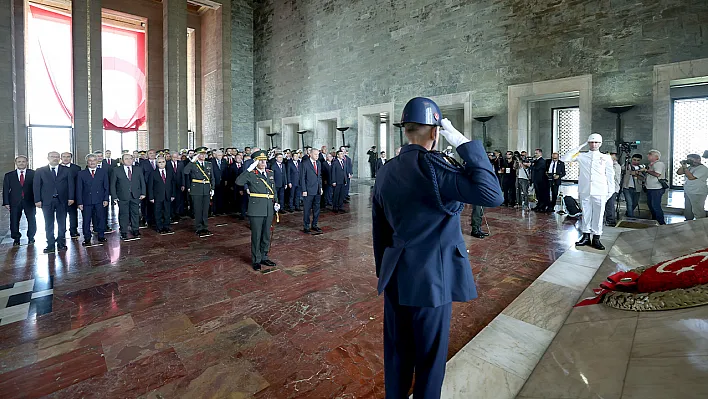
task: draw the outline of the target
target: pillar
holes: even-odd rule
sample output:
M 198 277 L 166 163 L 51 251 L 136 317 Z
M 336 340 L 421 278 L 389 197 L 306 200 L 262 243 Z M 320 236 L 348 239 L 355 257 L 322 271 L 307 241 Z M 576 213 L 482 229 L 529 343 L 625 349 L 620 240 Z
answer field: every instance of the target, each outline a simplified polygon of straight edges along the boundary
M 101 0 L 72 0 L 73 80 L 74 120 L 74 135 L 75 149 L 74 162 L 80 165 L 84 165 L 84 159 L 87 154 L 96 150 L 104 150 L 103 119 L 102 64 L 101 25 L 102 21 L 101 8 Z
M 164 80 L 164 147 L 173 150 L 178 150 L 187 146 L 188 115 L 187 92 L 187 0 L 163 0 L 163 34 L 164 68 L 163 72 Z M 154 145 L 151 139 L 151 147 L 155 148 L 160 146 Z
M 0 170 L 5 171 L 13 169 L 15 156 L 19 154 L 27 154 L 27 134 L 24 116 L 24 53 L 23 49 L 24 37 L 24 6 L 21 1 L 13 0 L 0 0 L 0 52 L 5 56 L 0 58 L 0 148 Z

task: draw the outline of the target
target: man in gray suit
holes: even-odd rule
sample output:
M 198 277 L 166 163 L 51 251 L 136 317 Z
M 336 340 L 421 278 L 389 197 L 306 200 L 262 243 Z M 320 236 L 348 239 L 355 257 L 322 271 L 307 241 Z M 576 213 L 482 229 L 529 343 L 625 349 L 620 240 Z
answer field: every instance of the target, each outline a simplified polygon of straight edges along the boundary
M 142 168 L 134 164 L 133 156 L 129 154 L 123 154 L 121 167 L 116 167 L 110 177 L 110 187 L 111 197 L 118 203 L 119 211 L 119 222 L 121 239 L 127 239 L 128 230 L 130 229 L 134 237 L 139 237 L 140 201 L 146 197 L 146 186 Z
M 311 147 L 308 159 L 302 162 L 300 174 L 300 185 L 304 201 L 304 214 L 303 221 L 304 225 L 303 232 L 306 234 L 321 234 L 322 230 L 318 226 L 318 220 L 320 212 L 320 203 L 323 190 L 322 181 L 322 168 L 319 160 L 319 150 Z M 313 212 L 312 222 L 310 227 L 310 212 Z

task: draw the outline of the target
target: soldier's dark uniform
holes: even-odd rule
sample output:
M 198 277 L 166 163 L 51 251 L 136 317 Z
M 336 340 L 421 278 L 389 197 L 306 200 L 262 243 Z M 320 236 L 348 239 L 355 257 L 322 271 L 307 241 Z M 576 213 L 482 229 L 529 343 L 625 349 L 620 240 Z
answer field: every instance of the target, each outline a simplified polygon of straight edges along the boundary
M 202 161 L 197 160 L 196 162 L 190 162 L 183 169 L 185 185 L 189 190 L 192 202 L 194 212 L 195 226 L 196 233 L 201 236 L 210 234 L 207 228 L 207 222 L 210 205 L 210 199 L 211 193 L 214 188 L 214 182 L 211 162 L 206 160 Z M 195 152 L 206 154 L 206 147 L 198 147 Z
M 477 294 L 460 225 L 460 214 L 465 202 L 486 206 L 499 206 L 503 201 L 501 189 L 481 143 L 481 141 L 465 141 L 457 146 L 457 152 L 466 165 L 460 165 L 439 153 L 415 144 L 404 145 L 399 155 L 388 162 L 377 173 L 372 205 L 373 221 L 373 244 L 379 293 L 384 293 L 384 346 L 385 386 L 387 398 L 407 398 L 415 371 L 414 398 L 439 398 L 447 359 L 452 301 L 467 301 L 475 298 Z M 403 111 L 402 122 L 433 126 L 441 126 L 441 115 L 438 106 L 428 98 L 415 98 L 408 103 Z
M 270 247 L 271 237 L 270 227 L 272 223 L 274 215 L 275 194 L 275 182 L 272 170 L 265 169 L 265 175 L 256 168 L 251 171 L 245 171 L 238 176 L 235 184 L 239 186 L 247 185 L 250 191 L 247 214 L 250 220 L 251 238 L 252 265 L 255 270 L 260 270 L 261 265 L 270 266 L 276 266 L 276 264 L 268 259 L 267 255 Z M 267 160 L 267 155 L 265 151 L 259 151 L 253 154 L 252 158 L 256 163 L 260 160 Z

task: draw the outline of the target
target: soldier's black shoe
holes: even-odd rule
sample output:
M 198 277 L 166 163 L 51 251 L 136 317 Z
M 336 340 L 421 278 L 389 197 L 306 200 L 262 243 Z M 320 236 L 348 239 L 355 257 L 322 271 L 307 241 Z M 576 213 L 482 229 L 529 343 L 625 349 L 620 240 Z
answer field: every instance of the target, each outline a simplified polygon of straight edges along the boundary
M 314 226 L 313 225 L 312 230 L 318 233 L 321 233 L 322 231 L 318 226 Z
M 480 230 L 472 230 L 470 234 L 471 235 L 476 238 L 482 239 L 486 237 L 484 233 Z
M 307 228 L 304 228 L 303 231 L 303 233 L 308 234 L 312 233 L 311 232 L 311 230 Z
M 57 249 L 61 251 L 65 251 L 69 248 L 64 244 L 57 244 Z
M 202 234 L 205 235 L 210 235 L 214 234 L 207 229 L 206 229 L 202 231 Z
M 265 266 L 274 267 L 276 266 L 276 263 L 271 261 L 272 260 L 265 259 L 260 262 L 260 264 Z
M 28 244 L 29 245 L 34 244 L 35 242 L 35 240 L 33 239 L 29 239 Z
M 50 253 L 54 253 L 55 251 L 55 247 L 53 246 L 47 246 L 43 251 L 43 253 L 47 254 Z
M 588 233 L 583 233 L 581 240 L 575 243 L 575 246 L 585 246 L 589 244 L 590 244 L 590 234 Z
M 605 250 L 605 249 L 604 245 L 600 242 L 600 236 L 596 235 L 594 235 L 592 240 L 591 247 L 600 250 Z
M 261 269 L 261 265 L 258 263 L 253 263 L 252 266 L 253 270 L 258 271 L 262 270 Z
M 99 239 L 98 237 L 98 242 L 103 243 L 107 242 L 107 239 L 104 237 L 100 237 Z
M 123 240 L 127 240 L 128 238 L 128 237 L 127 233 L 120 233 L 120 238 Z
M 141 236 L 141 233 L 137 230 L 133 232 L 133 236 L 137 237 Z
M 85 240 L 82 242 L 82 246 L 90 246 L 91 244 L 91 240 Z
M 15 239 L 13 242 L 13 246 L 20 246 L 20 241 L 19 239 Z

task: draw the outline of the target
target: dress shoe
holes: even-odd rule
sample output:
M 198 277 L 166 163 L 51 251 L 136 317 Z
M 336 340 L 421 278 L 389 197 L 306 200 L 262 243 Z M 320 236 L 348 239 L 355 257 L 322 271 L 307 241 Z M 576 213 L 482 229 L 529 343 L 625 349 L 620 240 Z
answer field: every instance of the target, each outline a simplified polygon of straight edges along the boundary
M 115 230 L 111 227 L 107 227 L 105 232 L 107 233 L 111 233 Z
M 270 267 L 275 267 L 276 265 L 276 263 L 271 261 L 271 260 L 266 259 L 264 260 L 263 260 L 259 263 L 262 265 Z
M 91 244 L 91 240 L 85 240 L 82 242 L 82 246 L 90 246 Z
M 311 232 L 311 230 L 307 228 L 304 228 L 303 231 L 303 233 L 308 234 L 312 233 Z
M 120 237 L 123 241 L 124 240 L 128 239 L 128 237 L 127 233 L 120 233 Z
M 135 237 L 137 237 L 141 236 L 141 234 L 138 230 L 134 230 L 136 231 L 133 231 L 132 235 Z
M 605 250 L 605 249 L 604 245 L 600 242 L 600 236 L 596 235 L 594 235 L 592 240 L 591 247 L 596 249 L 599 250 Z
M 206 230 L 203 230 L 203 235 L 211 235 L 214 234 L 207 229 L 204 229 Z
M 171 230 L 173 229 L 167 228 L 165 230 L 164 228 L 164 233 L 172 233 L 175 231 Z
M 313 225 L 312 230 L 318 233 L 321 233 L 322 231 L 318 226 L 314 226 Z
M 20 246 L 20 241 L 19 239 L 15 239 L 13 242 L 13 246 Z
M 472 230 L 470 234 L 471 235 L 476 238 L 482 239 L 486 237 L 482 232 L 481 230 Z
M 341 213 L 347 213 L 347 211 L 343 209 L 339 209 L 338 212 Z
M 81 236 L 77 233 L 74 233 L 70 234 L 71 239 L 77 239 Z
M 107 242 L 107 239 L 104 237 L 99 237 L 98 240 L 98 242 L 103 243 Z
M 295 208 L 295 212 L 300 212 L 303 210 L 300 208 Z
M 55 251 L 55 247 L 53 246 L 47 246 L 43 251 L 43 253 L 47 254 L 50 253 L 54 253 Z
M 590 234 L 588 233 L 583 233 L 581 240 L 575 243 L 575 246 L 585 246 L 589 244 L 590 242 Z
M 61 251 L 65 251 L 69 249 L 68 248 L 65 244 L 58 244 L 57 247 L 57 249 Z
M 258 263 L 253 263 L 252 266 L 253 270 L 258 271 L 262 270 L 261 269 L 261 265 Z
M 35 241 L 33 238 L 28 240 L 28 244 L 31 245 L 35 243 Z

